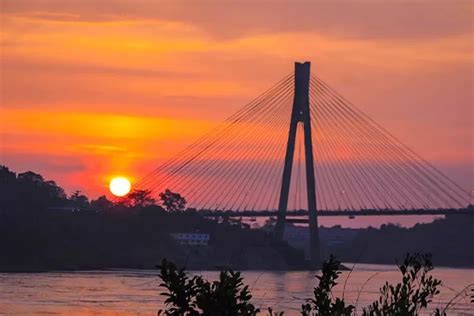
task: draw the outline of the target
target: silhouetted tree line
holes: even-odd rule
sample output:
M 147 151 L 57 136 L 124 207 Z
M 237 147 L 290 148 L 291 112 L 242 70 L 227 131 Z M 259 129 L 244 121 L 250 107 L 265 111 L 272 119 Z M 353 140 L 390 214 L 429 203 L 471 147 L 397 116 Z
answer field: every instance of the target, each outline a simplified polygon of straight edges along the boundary
M 213 269 L 219 266 L 233 266 L 242 269 L 290 269 L 303 266 L 304 260 L 303 253 L 290 247 L 285 243 L 276 241 L 272 236 L 261 231 L 250 229 L 238 223 L 220 223 L 204 218 L 195 211 L 189 210 L 185 212 L 186 200 L 178 194 L 167 190 L 160 195 L 157 202 L 148 191 L 138 190 L 132 191 L 127 197 L 111 201 L 104 196 L 91 201 L 79 191 L 73 192 L 69 197 L 56 183 L 44 179 L 41 175 L 31 172 L 16 174 L 4 166 L 0 166 L 0 248 L 2 252 L 0 259 L 0 271 L 19 271 L 65 269 L 136 268 L 152 268 L 165 257 L 177 262 L 187 262 L 188 266 L 198 269 Z M 172 232 L 208 232 L 211 236 L 209 247 L 194 248 L 181 245 L 170 236 Z
M 276 241 L 269 233 L 252 229 L 236 220 L 227 219 L 222 223 L 205 219 L 194 210 L 186 209 L 186 200 L 177 193 L 167 190 L 159 195 L 159 200 L 155 200 L 147 190 L 133 190 L 127 197 L 111 201 L 104 196 L 91 200 L 77 190 L 68 197 L 62 188 L 53 181 L 46 180 L 40 175 L 30 171 L 17 174 L 0 165 L 0 248 L 2 252 L 0 259 L 0 270 L 36 270 L 123 267 L 151 268 L 164 257 L 180 262 L 189 261 L 190 267 L 210 269 L 216 266 L 234 266 L 243 269 L 287 269 L 304 268 L 304 253 L 290 247 L 285 243 Z M 418 224 L 410 229 L 390 224 L 384 225 L 379 229 L 371 228 L 360 230 L 352 241 L 322 249 L 325 254 L 334 253 L 343 261 L 350 262 L 382 263 L 391 264 L 395 258 L 401 258 L 407 252 L 427 251 L 433 253 L 433 259 L 437 265 L 456 266 L 473 266 L 472 235 L 474 228 L 474 216 L 455 215 L 426 224 Z M 191 249 L 181 246 L 171 237 L 170 233 L 199 231 L 211 234 L 211 245 L 205 249 Z
M 47 181 L 40 175 L 30 171 L 24 172 L 17 175 L 4 166 L 0 166 L 0 209 L 9 209 L 13 208 L 17 210 L 44 210 L 50 206 L 61 205 L 68 199 L 63 189 L 58 186 L 54 181 Z
M 357 229 L 357 234 L 353 240 L 344 244 L 331 247 L 328 251 L 337 255 L 346 262 L 354 262 L 392 264 L 394 258 L 401 258 L 407 252 L 429 252 L 433 254 L 433 261 L 439 266 L 457 266 L 474 267 L 473 235 L 474 227 L 474 215 L 452 215 L 445 218 L 437 219 L 430 223 L 417 224 L 409 228 L 391 224 L 385 224 L 378 228 Z
M 44 179 L 42 175 L 29 171 L 17 174 L 9 170 L 8 167 L 0 165 L 0 210 L 13 210 L 31 212 L 44 211 L 50 209 L 65 209 L 69 207 L 76 210 L 102 211 L 121 207 L 134 208 L 153 206 L 158 206 L 167 211 L 172 212 L 184 211 L 186 207 L 186 200 L 179 193 L 175 193 L 167 189 L 159 195 L 160 199 L 159 201 L 153 198 L 148 190 L 132 190 L 127 196 L 111 201 L 105 196 L 101 196 L 93 201 L 77 190 L 68 197 L 63 189 L 53 181 Z

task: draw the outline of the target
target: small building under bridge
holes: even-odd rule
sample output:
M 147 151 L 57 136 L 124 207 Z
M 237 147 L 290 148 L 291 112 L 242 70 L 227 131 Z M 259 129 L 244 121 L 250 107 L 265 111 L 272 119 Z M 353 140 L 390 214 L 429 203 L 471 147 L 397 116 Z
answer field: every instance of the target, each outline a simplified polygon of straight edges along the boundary
M 194 232 L 188 232 L 184 233 L 178 232 L 180 233 L 174 233 L 170 234 L 172 237 L 182 245 L 195 246 L 208 246 L 210 239 L 210 234 L 206 233 Z

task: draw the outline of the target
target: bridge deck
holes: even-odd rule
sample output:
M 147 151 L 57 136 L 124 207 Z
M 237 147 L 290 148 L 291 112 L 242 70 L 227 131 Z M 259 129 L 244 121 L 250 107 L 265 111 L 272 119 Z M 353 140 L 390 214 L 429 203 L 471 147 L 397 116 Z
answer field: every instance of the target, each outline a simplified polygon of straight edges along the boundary
M 348 217 L 365 216 L 409 216 L 432 215 L 474 215 L 474 209 L 464 208 L 466 209 L 439 209 L 417 210 L 321 210 L 317 212 L 318 216 L 344 216 Z M 200 213 L 205 215 L 207 217 L 220 217 L 224 216 L 231 217 L 268 217 L 277 216 L 277 211 L 201 211 Z M 308 216 L 308 211 L 302 210 L 300 211 L 290 211 L 285 216 L 290 217 L 298 216 L 296 217 Z

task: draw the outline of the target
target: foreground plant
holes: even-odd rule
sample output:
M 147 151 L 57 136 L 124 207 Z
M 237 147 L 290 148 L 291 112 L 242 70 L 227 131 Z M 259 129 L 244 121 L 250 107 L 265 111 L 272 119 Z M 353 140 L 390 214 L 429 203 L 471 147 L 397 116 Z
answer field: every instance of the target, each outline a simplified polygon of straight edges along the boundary
M 217 281 L 211 282 L 205 280 L 200 276 L 189 277 L 183 269 L 179 269 L 172 263 L 164 260 L 159 267 L 160 271 L 159 277 L 164 281 L 159 285 L 166 290 L 160 295 L 166 296 L 165 304 L 166 310 L 160 310 L 157 315 L 174 316 L 253 316 L 260 312 L 250 301 L 252 297 L 239 272 L 228 270 L 221 271 Z M 390 316 L 394 315 L 409 316 L 418 315 L 433 299 L 440 291 L 441 281 L 432 277 L 429 273 L 433 268 L 430 255 L 416 253 L 412 255 L 407 255 L 403 262 L 399 267 L 402 274 L 402 282 L 392 286 L 387 281 L 380 291 L 379 299 L 363 309 L 363 316 Z M 333 297 L 332 291 L 341 272 L 339 268 L 341 263 L 331 254 L 330 259 L 323 263 L 321 274 L 315 277 L 320 281 L 313 291 L 314 297 L 302 305 L 301 312 L 302 316 L 349 316 L 355 314 L 355 306 L 347 305 L 344 299 Z M 268 316 L 282 316 L 284 312 L 275 312 L 269 307 Z M 435 316 L 445 315 L 445 311 L 436 309 Z
M 405 315 L 407 316 L 418 315 L 421 309 L 426 308 L 432 300 L 434 296 L 440 293 L 439 288 L 442 282 L 428 274 L 433 268 L 431 259 L 431 255 L 415 253 L 414 255 L 407 255 L 403 263 L 398 267 L 402 274 L 402 282 L 395 285 L 391 285 L 386 282 L 384 286 L 380 289 L 380 298 L 362 311 L 364 316 L 399 315 Z M 442 313 L 437 309 L 434 315 L 442 315 Z
M 162 264 L 158 267 L 160 271 L 159 276 L 163 282 L 159 285 L 166 290 L 159 295 L 167 297 L 165 301 L 167 308 L 163 315 L 171 316 L 192 315 L 199 315 L 195 310 L 196 304 L 195 306 L 194 298 L 197 293 L 196 280 L 196 276 L 190 279 L 183 268 L 177 268 L 174 263 L 170 262 L 163 258 Z M 159 310 L 158 315 L 162 315 L 163 311 Z
M 159 267 L 160 271 L 159 277 L 164 281 L 159 285 L 167 290 L 160 295 L 166 296 L 165 304 L 168 306 L 165 311 L 160 310 L 157 315 L 176 316 L 192 316 L 196 315 L 209 316 L 219 315 L 226 316 L 251 316 L 256 315 L 259 311 L 250 301 L 252 297 L 249 290 L 248 286 L 244 285 L 240 272 L 235 272 L 231 270 L 220 271 L 219 280 L 212 282 L 205 280 L 200 276 L 188 277 L 183 269 L 179 269 L 172 263 L 164 260 Z
M 354 305 L 348 305 L 340 298 L 333 299 L 332 294 L 332 290 L 337 284 L 336 280 L 337 280 L 341 271 L 339 271 L 340 262 L 332 255 L 331 255 L 328 261 L 324 262 L 322 268 L 322 276 L 315 276 L 319 281 L 318 286 L 314 288 L 314 299 L 309 299 L 307 303 L 302 305 L 301 312 L 303 316 L 318 315 L 351 315 L 354 309 Z

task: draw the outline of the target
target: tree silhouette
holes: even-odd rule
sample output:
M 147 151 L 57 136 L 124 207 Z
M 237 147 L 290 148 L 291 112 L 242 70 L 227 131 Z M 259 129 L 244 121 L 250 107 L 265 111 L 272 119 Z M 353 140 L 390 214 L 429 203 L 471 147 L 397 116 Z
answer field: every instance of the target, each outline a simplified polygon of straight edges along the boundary
M 159 195 L 162 202 L 161 203 L 167 211 L 171 212 L 184 211 L 187 202 L 184 197 L 182 197 L 179 193 L 175 193 L 171 191 L 168 189 L 166 189 L 165 192 L 160 193 Z
M 86 195 L 81 194 L 81 191 L 77 190 L 73 192 L 69 199 L 74 207 L 81 208 L 88 208 L 89 206 L 89 201 Z
M 102 195 L 95 200 L 91 200 L 90 204 L 92 208 L 92 209 L 99 210 L 104 211 L 102 210 L 107 210 L 113 207 L 113 202 L 107 199 L 108 198 L 104 195 Z
M 0 207 L 7 209 L 22 209 L 29 212 L 37 210 L 42 210 L 52 206 L 62 205 L 67 201 L 67 197 L 63 189 L 57 185 L 54 181 L 47 181 L 39 174 L 29 171 L 17 175 L 4 166 L 0 166 Z
M 125 198 L 128 200 L 126 204 L 133 207 L 145 207 L 149 206 L 154 205 L 156 204 L 156 200 L 151 196 L 151 191 L 147 190 L 138 190 L 138 189 L 130 192 Z
M 0 165 L 0 209 L 5 209 L 10 207 L 15 204 L 16 200 L 18 199 L 17 180 L 15 172 L 10 171 L 8 167 Z

